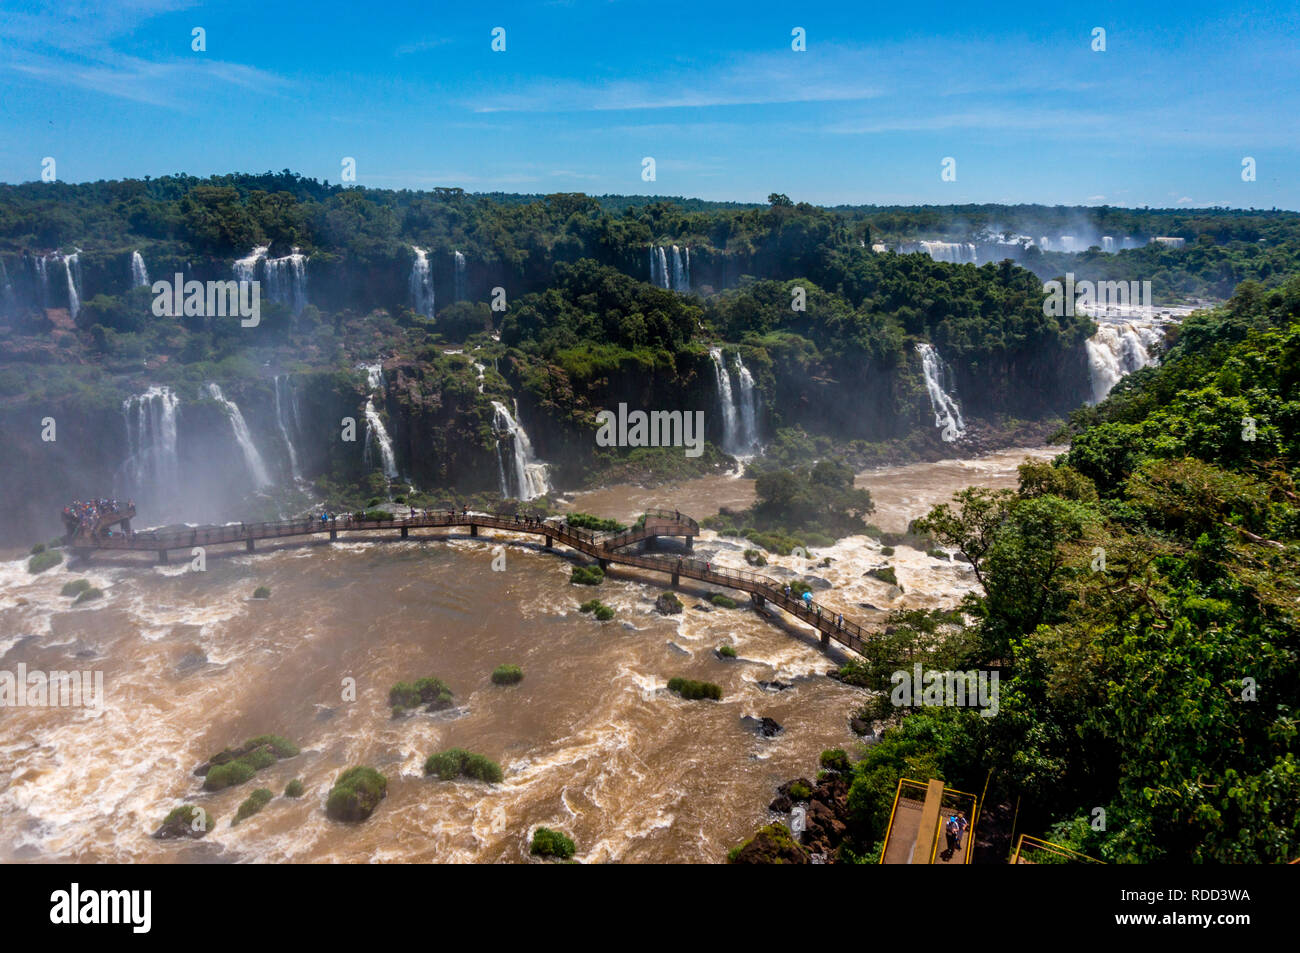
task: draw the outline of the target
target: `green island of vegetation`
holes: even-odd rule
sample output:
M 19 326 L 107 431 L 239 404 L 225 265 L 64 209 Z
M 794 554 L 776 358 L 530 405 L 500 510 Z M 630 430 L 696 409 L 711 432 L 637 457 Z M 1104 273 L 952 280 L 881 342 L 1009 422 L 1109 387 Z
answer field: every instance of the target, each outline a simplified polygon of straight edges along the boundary
M 682 677 L 675 677 L 668 680 L 667 689 L 685 699 L 692 700 L 722 700 L 722 691 L 721 687 L 713 683 L 687 679 Z
M 566 860 L 570 859 L 575 852 L 576 848 L 574 841 L 563 833 L 544 827 L 538 827 L 534 833 L 530 846 L 530 853 L 536 856 Z
M 425 764 L 425 773 L 437 776 L 440 780 L 447 781 L 460 777 L 464 777 L 489 783 L 499 783 L 503 778 L 503 772 L 498 764 L 483 756 L 458 748 L 452 748 L 429 756 Z
M 352 823 L 364 821 L 370 816 L 387 793 L 387 777 L 369 766 L 355 766 L 341 773 L 327 796 L 326 812 L 331 819 Z
M 205 777 L 203 788 L 209 791 L 215 791 L 244 783 L 252 778 L 257 772 L 281 759 L 297 756 L 300 752 L 298 746 L 280 736 L 272 735 L 262 735 L 249 740 L 237 748 L 227 748 L 218 753 L 197 769 L 196 773 Z

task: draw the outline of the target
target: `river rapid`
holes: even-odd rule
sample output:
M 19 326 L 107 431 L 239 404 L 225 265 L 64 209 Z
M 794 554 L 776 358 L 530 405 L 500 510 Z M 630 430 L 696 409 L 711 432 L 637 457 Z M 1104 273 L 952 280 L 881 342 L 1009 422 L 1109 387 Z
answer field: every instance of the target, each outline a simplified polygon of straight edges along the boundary
M 825 676 L 840 660 L 822 652 L 808 629 L 787 618 L 707 606 L 707 589 L 683 587 L 684 613 L 663 617 L 653 607 L 667 580 L 614 567 L 597 590 L 568 583 L 573 553 L 544 551 L 532 538 L 484 530 L 478 539 L 433 529 L 400 542 L 395 532 L 258 552 L 208 553 L 206 572 L 194 572 L 178 552 L 170 567 L 121 553 L 30 577 L 23 557 L 0 562 L 0 669 L 102 671 L 106 698 L 101 708 L 0 707 L 0 861 L 163 862 L 468 862 L 526 861 L 531 831 L 542 824 L 573 836 L 582 862 L 716 862 L 764 821 L 777 783 L 814 772 L 822 749 L 855 746 L 847 720 L 862 694 Z M 770 571 L 814 574 L 831 584 L 817 599 L 857 620 L 872 623 L 894 608 L 953 605 L 975 585 L 968 566 L 901 546 L 888 558 L 870 537 L 851 537 L 802 559 L 771 557 Z M 1046 448 L 1018 448 L 983 457 L 877 469 L 858 475 L 878 503 L 873 523 L 894 532 L 964 486 L 1014 487 L 1018 462 L 1052 456 Z M 723 476 L 652 489 L 617 485 L 571 496 L 571 508 L 629 521 L 649 505 L 675 506 L 697 518 L 753 501 L 753 481 Z M 236 788 L 205 795 L 193 770 L 217 750 L 266 732 L 284 735 L 303 749 Z M 342 769 L 371 764 L 389 777 L 388 796 L 367 822 L 351 825 L 330 821 L 323 810 L 327 791 Z M 441 677 L 455 693 L 455 709 L 392 719 L 386 696 L 392 683 L 428 675 Z M 500 762 L 503 783 L 441 782 L 423 777 L 426 756 L 454 745 Z M 163 841 L 150 837 L 168 811 L 181 803 L 202 804 L 217 820 L 203 840 Z M 696 552 L 725 566 L 745 568 L 744 542 L 704 533 Z M 722 702 L 685 702 L 663 687 L 675 675 L 721 684 Z M 236 807 L 258 786 L 277 795 L 259 814 L 231 828 Z M 59 588 L 79 577 L 103 590 L 104 598 L 74 608 Z M 514 687 L 494 686 L 489 673 L 502 662 L 521 665 L 526 678 Z M 576 611 L 579 603 L 596 596 L 618 612 L 604 624 Z M 785 730 L 768 739 L 745 727 L 744 716 L 774 718 Z M 887 563 L 895 568 L 902 590 L 862 574 Z M 302 778 L 307 792 L 297 801 L 278 796 L 291 778 Z M 733 645 L 739 659 L 720 659 L 715 648 Z M 260 584 L 271 589 L 269 600 L 249 598 Z

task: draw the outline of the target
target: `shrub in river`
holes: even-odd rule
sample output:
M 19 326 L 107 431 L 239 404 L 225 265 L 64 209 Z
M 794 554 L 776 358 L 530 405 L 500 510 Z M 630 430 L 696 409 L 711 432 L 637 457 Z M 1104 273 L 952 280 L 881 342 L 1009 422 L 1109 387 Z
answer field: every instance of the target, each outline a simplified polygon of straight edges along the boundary
M 574 843 L 566 834 L 544 827 L 539 827 L 534 833 L 530 848 L 530 853 L 537 856 L 548 857 L 553 857 L 566 860 L 572 857 L 576 848 Z
M 715 700 L 720 700 L 722 696 L 721 687 L 713 683 L 697 681 L 674 676 L 668 683 L 668 689 L 685 699 L 694 700 L 710 699 Z
M 668 592 L 664 592 L 656 599 L 655 606 L 657 611 L 661 614 L 667 615 L 674 614 L 680 614 L 683 610 L 683 603 L 674 593 Z
M 794 839 L 788 828 L 782 824 L 771 824 L 760 829 L 754 837 L 731 849 L 727 856 L 728 863 L 747 864 L 806 864 L 811 862 L 806 851 Z
M 248 740 L 240 747 L 221 751 L 198 769 L 197 774 L 205 775 L 204 790 L 214 791 L 241 784 L 251 779 L 256 772 L 275 763 L 278 759 L 296 756 L 300 749 L 288 740 L 276 735 L 263 735 Z
M 61 589 L 61 595 L 68 597 L 75 597 L 79 595 L 84 591 L 91 588 L 90 582 L 84 578 L 66 582 Z
M 736 649 L 730 644 L 723 644 L 717 648 L 718 655 L 729 659 L 733 659 L 737 657 Z
M 762 567 L 767 565 L 767 561 L 764 555 L 757 549 L 750 548 L 745 550 L 743 555 L 747 563 L 753 566 Z
M 615 617 L 615 610 L 597 599 L 593 599 L 583 603 L 579 607 L 579 611 L 585 613 L 591 612 L 598 621 L 607 621 Z
M 268 788 L 258 788 L 250 796 L 241 803 L 232 822 L 233 827 L 241 821 L 258 813 L 274 796 Z
M 628 528 L 622 524 L 612 519 L 600 518 L 590 514 L 580 513 L 568 513 L 565 518 L 567 525 L 572 527 L 586 529 L 598 532 L 620 532 Z
M 503 779 L 503 773 L 499 765 L 484 756 L 472 753 L 460 748 L 453 748 L 431 755 L 425 762 L 425 773 L 437 775 L 440 780 L 448 781 L 461 776 L 490 783 L 498 783 Z
M 63 558 L 60 552 L 44 550 L 29 559 L 27 569 L 30 574 L 38 574 L 62 563 Z
M 932 558 L 944 561 L 951 561 L 950 554 L 941 549 L 934 548 L 927 550 L 927 554 Z
M 103 594 L 101 590 L 95 587 L 90 587 L 81 591 L 73 601 L 73 605 L 76 605 L 102 598 Z
M 733 609 L 737 607 L 736 601 L 722 594 L 718 593 L 710 596 L 710 602 L 714 605 L 722 608 Z
M 186 804 L 174 809 L 167 815 L 158 829 L 152 836 L 159 839 L 166 839 L 182 837 L 200 838 L 206 835 L 216 824 L 215 816 L 204 808 Z
M 491 676 L 492 682 L 497 685 L 513 685 L 519 683 L 524 677 L 522 670 L 519 666 L 507 664 L 504 664 L 497 667 L 493 672 Z
M 585 585 L 600 585 L 604 579 L 604 572 L 598 564 L 590 566 L 578 566 L 573 568 L 571 572 L 571 583 Z
M 290 798 L 297 798 L 303 795 L 305 790 L 303 781 L 295 778 L 288 782 L 284 790 L 284 796 Z
M 825 749 L 820 756 L 820 765 L 828 771 L 846 773 L 850 771 L 851 767 L 846 752 L 842 749 Z
M 46 546 L 42 543 L 38 543 L 33 545 L 28 555 L 38 555 L 46 551 Z
M 812 792 L 807 785 L 800 781 L 795 781 L 790 786 L 788 792 L 792 801 L 806 801 L 810 799 Z
M 898 587 L 898 582 L 894 568 L 890 565 L 885 567 L 868 570 L 866 574 L 871 577 Z
M 365 521 L 390 521 L 394 519 L 394 515 L 386 510 L 376 509 L 368 509 L 363 513 L 361 518 Z
M 881 550 L 882 556 L 890 557 L 895 555 L 895 546 L 884 546 Z
M 402 714 L 404 710 L 417 707 L 423 703 L 429 711 L 438 711 L 451 707 L 454 695 L 444 681 L 435 677 L 423 677 L 413 683 L 399 682 L 391 686 L 389 694 L 389 703 L 393 708 L 394 717 Z
M 253 593 L 253 599 L 268 599 L 271 593 L 269 587 L 265 586 L 258 586 Z
M 369 766 L 356 766 L 346 770 L 338 777 L 327 798 L 326 809 L 327 815 L 333 819 L 348 822 L 359 822 L 368 818 L 386 795 L 387 781 L 385 776 Z

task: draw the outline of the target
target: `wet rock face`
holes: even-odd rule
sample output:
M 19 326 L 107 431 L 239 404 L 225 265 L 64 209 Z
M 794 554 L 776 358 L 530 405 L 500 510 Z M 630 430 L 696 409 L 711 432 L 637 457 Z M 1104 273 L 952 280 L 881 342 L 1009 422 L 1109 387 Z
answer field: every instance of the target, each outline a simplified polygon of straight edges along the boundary
M 683 611 L 683 606 L 680 600 L 672 593 L 664 592 L 655 600 L 655 607 L 658 612 L 664 615 L 679 614 Z
M 766 716 L 761 717 L 746 715 L 740 718 L 742 726 L 762 737 L 770 738 L 775 736 L 784 730 L 783 726 L 773 719 Z
M 773 824 L 760 829 L 750 841 L 746 843 L 730 862 L 737 864 L 807 864 L 811 862 L 808 852 L 795 841 L 788 828 L 782 824 Z

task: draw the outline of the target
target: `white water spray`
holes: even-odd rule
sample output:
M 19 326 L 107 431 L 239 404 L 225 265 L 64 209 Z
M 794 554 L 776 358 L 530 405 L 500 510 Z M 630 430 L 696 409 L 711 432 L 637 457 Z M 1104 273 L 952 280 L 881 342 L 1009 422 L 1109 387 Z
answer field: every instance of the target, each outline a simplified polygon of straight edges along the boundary
M 207 389 L 212 399 L 221 405 L 231 423 L 232 429 L 237 443 L 242 453 L 255 489 L 260 490 L 270 485 L 272 481 L 263 459 L 256 447 L 238 405 L 224 397 L 220 387 L 215 383 L 208 383 Z
M 132 287 L 149 286 L 150 282 L 145 262 L 141 253 L 137 250 L 133 250 L 130 262 L 130 266 Z
M 924 379 L 935 418 L 936 427 L 942 428 L 941 437 L 945 442 L 954 442 L 965 435 L 965 426 L 958 406 L 954 398 L 946 392 L 943 385 L 944 369 L 942 361 L 935 347 L 928 343 L 917 343 L 916 350 L 921 356 Z
M 507 480 L 507 472 L 500 456 L 500 442 L 498 446 L 502 496 L 527 501 L 545 495 L 550 489 L 547 471 L 548 465 L 536 458 L 528 434 L 503 403 L 493 400 L 492 405 L 495 411 L 494 428 L 498 434 L 510 436 L 512 466 L 509 474 L 514 480 Z

